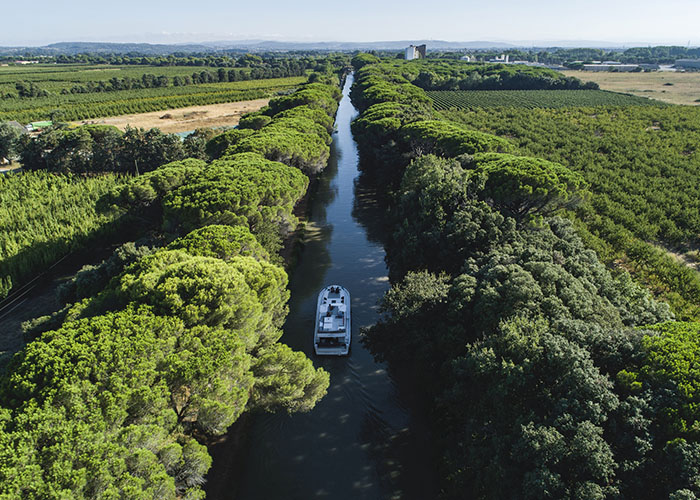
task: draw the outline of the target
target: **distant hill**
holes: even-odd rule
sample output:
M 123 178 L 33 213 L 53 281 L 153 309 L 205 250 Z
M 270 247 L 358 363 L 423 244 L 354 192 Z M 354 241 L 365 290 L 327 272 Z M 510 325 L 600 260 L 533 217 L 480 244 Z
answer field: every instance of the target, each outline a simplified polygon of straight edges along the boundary
M 61 42 L 39 47 L 0 47 L 0 56 L 72 55 L 81 53 L 106 54 L 135 54 L 147 56 L 158 56 L 179 53 L 215 53 L 225 51 L 258 52 L 289 51 L 365 51 L 374 50 L 399 51 L 411 44 L 417 45 L 426 44 L 429 51 L 457 50 L 462 49 L 476 50 L 481 49 L 493 49 L 497 50 L 542 48 L 550 50 L 556 48 L 597 48 L 620 51 L 627 47 L 649 47 L 649 44 L 638 44 L 597 41 L 515 41 L 510 43 L 486 41 L 407 40 L 362 42 L 299 42 L 260 40 L 242 40 L 232 41 L 223 40 L 183 44 L 120 43 L 102 42 Z
M 166 44 L 87 42 L 61 42 L 39 47 L 0 47 L 0 55 L 70 55 L 82 53 L 125 54 L 131 53 L 143 55 L 166 55 L 176 53 L 200 53 L 236 50 L 256 52 L 267 51 L 339 51 L 368 50 L 401 50 L 411 44 L 426 44 L 429 50 L 494 48 L 512 48 L 516 46 L 506 43 L 481 41 L 463 42 L 454 42 L 435 40 L 389 41 L 367 42 L 289 42 L 258 40 L 243 40 L 239 41 L 217 41 L 194 44 Z

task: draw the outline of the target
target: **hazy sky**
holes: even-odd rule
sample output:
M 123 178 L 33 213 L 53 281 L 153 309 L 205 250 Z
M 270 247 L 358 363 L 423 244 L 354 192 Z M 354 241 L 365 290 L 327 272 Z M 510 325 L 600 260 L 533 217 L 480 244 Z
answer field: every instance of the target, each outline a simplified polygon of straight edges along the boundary
M 30 2 L 6 2 L 1 11 L 0 45 L 37 45 L 60 41 L 127 41 L 167 43 L 255 38 L 294 41 L 362 41 L 428 39 L 459 41 L 483 40 L 531 42 L 545 40 L 594 40 L 598 41 L 700 44 L 700 0 L 536 0 L 529 2 L 518 0 L 421 0 L 390 1 L 372 0 L 334 1 L 322 0 L 266 0 L 262 1 L 218 0 L 195 1 L 191 0 L 121 0 L 114 2 L 75 0 L 68 2 L 34 0 Z

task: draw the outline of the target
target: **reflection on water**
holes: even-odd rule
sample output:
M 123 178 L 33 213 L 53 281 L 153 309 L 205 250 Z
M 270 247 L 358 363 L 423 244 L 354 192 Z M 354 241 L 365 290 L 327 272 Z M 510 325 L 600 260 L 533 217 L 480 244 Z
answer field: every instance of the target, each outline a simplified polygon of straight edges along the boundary
M 394 382 L 382 364 L 377 364 L 359 341 L 359 329 L 377 321 L 377 303 L 389 286 L 382 242 L 383 233 L 381 215 L 373 191 L 358 179 L 357 150 L 350 131 L 350 123 L 357 113 L 348 96 L 352 76 L 346 83 L 337 118 L 330 163 L 317 185 L 302 253 L 290 279 L 290 309 L 282 340 L 294 349 L 303 351 L 332 375 L 328 395 L 308 414 L 288 414 L 255 415 L 249 429 L 240 471 L 227 470 L 232 460 L 220 459 L 219 449 L 210 475 L 217 488 L 208 492 L 208 498 L 229 499 L 306 500 L 316 498 L 348 499 L 433 498 L 431 465 L 415 437 L 414 420 L 402 402 Z M 352 298 L 353 334 L 350 356 L 343 358 L 314 357 L 312 345 L 315 308 L 318 291 L 328 284 L 340 284 L 349 289 Z

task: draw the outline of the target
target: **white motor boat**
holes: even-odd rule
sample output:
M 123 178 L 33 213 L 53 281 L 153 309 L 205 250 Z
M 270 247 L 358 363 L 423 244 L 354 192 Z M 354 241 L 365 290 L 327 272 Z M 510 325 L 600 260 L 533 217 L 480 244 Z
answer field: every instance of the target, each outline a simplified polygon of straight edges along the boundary
M 344 287 L 337 285 L 330 285 L 320 291 L 317 304 L 314 338 L 314 350 L 317 355 L 334 355 L 339 356 L 348 355 L 350 347 L 351 335 L 350 294 Z

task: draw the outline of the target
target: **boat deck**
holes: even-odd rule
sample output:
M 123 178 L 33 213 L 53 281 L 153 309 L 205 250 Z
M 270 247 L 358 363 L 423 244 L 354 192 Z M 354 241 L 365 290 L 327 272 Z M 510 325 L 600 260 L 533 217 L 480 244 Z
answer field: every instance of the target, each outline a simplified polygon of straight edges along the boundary
M 318 334 L 331 333 L 344 333 L 346 330 L 346 316 L 347 306 L 345 302 L 346 298 L 339 288 L 332 288 L 332 290 L 326 290 L 323 295 L 321 303 L 319 307 L 318 330 Z

